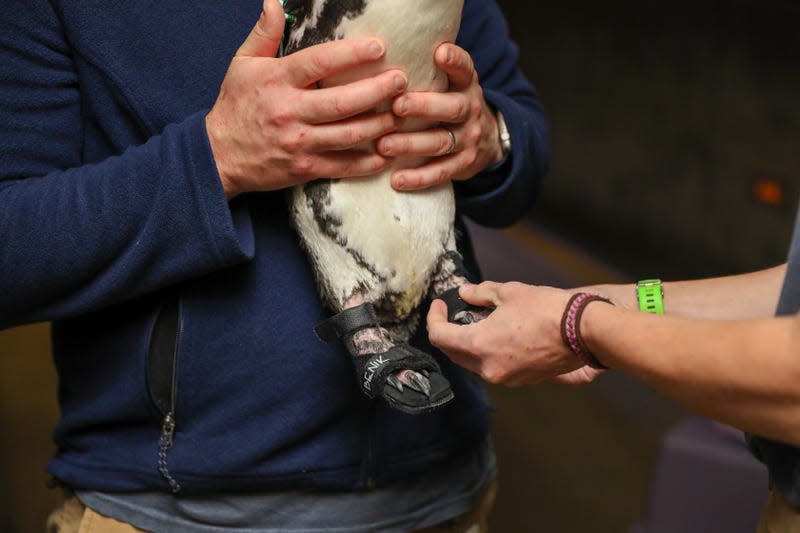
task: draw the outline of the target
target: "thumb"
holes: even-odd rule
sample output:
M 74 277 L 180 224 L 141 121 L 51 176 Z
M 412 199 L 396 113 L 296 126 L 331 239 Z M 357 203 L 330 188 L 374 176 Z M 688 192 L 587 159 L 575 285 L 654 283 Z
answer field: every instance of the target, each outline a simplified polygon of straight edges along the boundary
M 278 51 L 284 34 L 285 16 L 282 4 L 277 0 L 264 0 L 261 15 L 255 26 L 238 50 L 235 56 L 244 56 L 275 57 Z
M 441 324 L 448 323 L 447 316 L 447 307 L 443 300 L 434 299 L 431 303 L 427 319 L 429 328 L 432 326 L 437 326 Z
M 501 300 L 499 292 L 502 285 L 500 283 L 485 281 L 478 285 L 470 284 L 466 284 L 460 287 L 459 292 L 460 297 L 465 301 L 470 304 L 482 307 L 495 307 L 499 306 Z

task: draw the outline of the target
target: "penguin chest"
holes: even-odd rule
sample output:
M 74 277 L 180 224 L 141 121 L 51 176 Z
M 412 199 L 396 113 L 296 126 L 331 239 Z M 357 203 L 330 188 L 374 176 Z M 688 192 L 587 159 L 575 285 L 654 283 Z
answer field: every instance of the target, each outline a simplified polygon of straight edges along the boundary
M 362 292 L 368 300 L 376 302 L 384 300 L 394 308 L 398 318 L 407 315 L 424 296 L 441 259 L 452 244 L 455 209 L 452 187 L 450 183 L 417 193 L 397 193 L 388 185 L 388 176 L 377 176 L 372 178 L 320 181 L 294 190 L 294 211 L 301 233 L 323 286 L 329 291 L 332 299 L 340 305 L 355 292 Z

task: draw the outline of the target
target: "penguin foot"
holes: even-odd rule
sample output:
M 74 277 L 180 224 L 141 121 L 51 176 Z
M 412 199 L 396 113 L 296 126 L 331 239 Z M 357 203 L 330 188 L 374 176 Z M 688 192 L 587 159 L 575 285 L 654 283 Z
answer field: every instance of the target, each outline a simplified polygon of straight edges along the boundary
M 465 325 L 481 321 L 489 316 L 494 308 L 476 306 L 468 303 L 459 296 L 458 287 L 446 290 L 435 298 L 441 299 L 447 304 L 448 312 L 448 321 L 458 324 Z
M 448 320 L 453 323 L 464 325 L 478 322 L 488 317 L 494 309 L 490 307 L 480 307 L 469 304 L 459 297 L 459 287 L 469 282 L 469 275 L 460 253 L 452 249 L 446 253 L 440 266 L 440 273 L 431 285 L 430 297 L 434 299 L 442 299 L 448 306 Z
M 360 389 L 370 398 L 380 397 L 393 408 L 409 414 L 418 414 L 432 411 L 449 403 L 454 397 L 448 380 L 444 377 L 438 364 L 432 356 L 405 343 L 397 344 L 390 339 L 387 331 L 379 325 L 374 308 L 369 302 L 343 311 L 321 323 L 314 329 L 319 338 L 327 342 L 341 340 L 348 352 L 354 365 Z

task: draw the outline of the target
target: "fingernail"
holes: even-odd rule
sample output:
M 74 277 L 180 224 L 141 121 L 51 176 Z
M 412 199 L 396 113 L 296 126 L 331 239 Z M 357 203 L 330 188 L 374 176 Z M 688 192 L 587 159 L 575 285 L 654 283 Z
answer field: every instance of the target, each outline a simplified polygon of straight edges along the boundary
M 377 58 L 382 56 L 384 52 L 384 48 L 381 42 L 376 40 L 371 41 L 368 49 L 371 56 Z
M 381 148 L 384 155 L 391 155 L 392 151 L 392 145 L 393 143 L 391 139 L 384 139 L 381 144 Z
M 397 108 L 398 114 L 403 115 L 404 115 L 408 112 L 409 108 L 409 102 L 407 98 L 401 98 L 397 103 Z
M 394 177 L 394 184 L 395 188 L 401 188 L 405 185 L 406 181 L 406 179 L 404 175 L 400 174 Z
M 405 78 L 404 77 L 400 75 L 396 75 L 394 78 L 394 82 L 395 88 L 398 92 L 404 90 L 406 86 L 407 82 Z

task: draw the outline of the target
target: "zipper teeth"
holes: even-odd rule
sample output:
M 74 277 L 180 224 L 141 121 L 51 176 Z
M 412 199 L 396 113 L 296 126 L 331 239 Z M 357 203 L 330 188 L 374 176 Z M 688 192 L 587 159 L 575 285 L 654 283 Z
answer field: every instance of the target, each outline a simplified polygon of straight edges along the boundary
M 171 414 L 173 414 L 173 422 L 174 420 L 174 414 L 176 411 L 177 396 L 178 378 L 178 357 L 182 335 L 182 305 L 181 298 L 178 296 L 177 309 L 178 314 L 176 328 L 176 335 L 172 357 L 172 378 L 171 383 L 170 406 Z
M 169 404 L 169 411 L 165 416 L 163 420 L 158 446 L 158 469 L 160 474 L 168 483 L 172 492 L 177 493 L 181 490 L 181 486 L 177 480 L 170 474 L 167 463 L 167 454 L 173 445 L 176 425 L 176 420 L 175 415 L 177 399 L 177 368 L 180 340 L 182 331 L 181 308 L 181 301 L 178 297 L 177 308 L 178 316 L 177 320 L 175 337 L 172 356 L 171 372 L 172 370 Z

